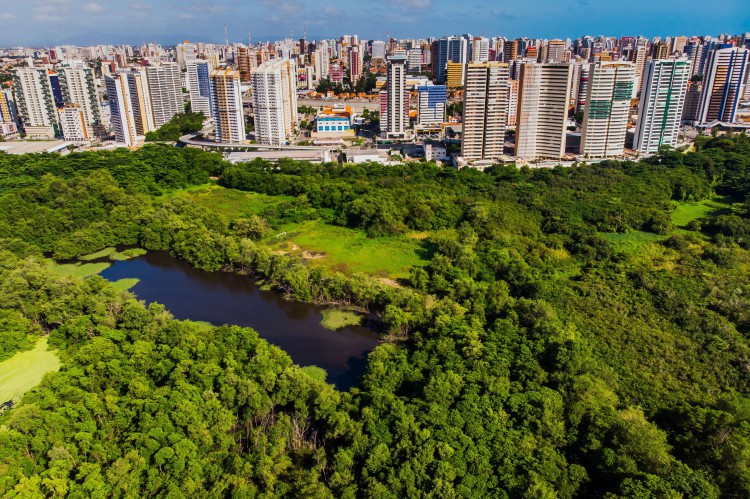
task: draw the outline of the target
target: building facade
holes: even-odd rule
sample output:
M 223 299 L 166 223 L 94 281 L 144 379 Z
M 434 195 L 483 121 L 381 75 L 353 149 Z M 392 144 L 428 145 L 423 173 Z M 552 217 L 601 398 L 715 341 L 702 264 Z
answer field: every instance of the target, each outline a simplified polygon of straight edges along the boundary
M 187 64 L 187 76 L 189 88 L 191 111 L 194 113 L 202 113 L 207 118 L 212 116 L 210 77 L 211 67 L 209 61 L 195 61 Z
M 176 114 L 184 112 L 184 104 L 182 92 L 181 75 L 180 69 L 177 63 L 163 63 L 156 66 L 149 66 L 146 70 L 152 110 L 154 125 L 158 128 L 171 120 Z
M 240 87 L 240 73 L 236 70 L 222 68 L 212 70 L 210 74 L 211 103 L 215 129 L 215 141 L 225 143 L 241 143 L 245 141 L 245 126 Z
M 523 64 L 518 86 L 518 95 L 515 154 L 519 157 L 528 160 L 543 158 L 561 159 L 565 153 L 569 100 L 570 89 L 573 73 L 572 64 L 560 63 L 536 64 Z
M 507 64 L 495 62 L 469 63 L 466 69 L 466 80 L 463 105 L 463 132 L 461 154 L 465 161 L 490 160 L 499 158 L 503 155 L 505 130 L 507 118 L 508 102 L 508 85 L 509 69 Z
M 447 87 L 444 85 L 426 85 L 417 87 L 418 98 L 417 102 L 418 108 L 418 125 L 424 127 L 438 127 L 443 123 L 445 119 L 447 95 Z
M 591 64 L 590 69 L 591 74 L 587 94 L 587 101 L 583 124 L 580 153 L 589 158 L 599 158 L 621 156 L 624 152 L 628 118 L 633 89 L 635 82 L 635 71 L 632 63 L 624 62 L 599 62 Z
M 114 132 L 115 142 L 122 144 L 127 147 L 134 148 L 139 140 L 135 125 L 135 119 L 132 108 L 127 73 L 120 72 L 104 76 L 110 112 L 110 119 Z
M 702 124 L 716 120 L 729 123 L 734 122 L 743 85 L 747 76 L 750 50 L 742 48 L 722 48 L 711 51 L 708 55 L 705 65 L 702 94 L 700 100 L 697 121 Z
M 252 76 L 256 139 L 263 144 L 284 145 L 295 129 L 297 121 L 296 68 L 294 62 L 287 59 L 278 59 L 263 64 L 253 71 Z
M 675 147 L 677 143 L 682 115 L 691 73 L 691 63 L 686 60 L 651 60 L 647 65 L 644 77 L 644 84 L 639 105 L 637 124 L 635 132 L 634 149 L 642 153 L 656 153 L 664 145 Z
M 403 139 L 407 137 L 409 124 L 409 92 L 406 86 L 406 59 L 402 57 L 391 57 L 388 61 L 386 83 L 386 91 L 381 93 L 381 129 L 384 138 L 395 139 Z
M 61 134 L 52 87 L 46 70 L 39 68 L 19 68 L 14 71 L 14 83 L 15 99 L 24 130 L 29 137 L 40 138 L 52 138 Z

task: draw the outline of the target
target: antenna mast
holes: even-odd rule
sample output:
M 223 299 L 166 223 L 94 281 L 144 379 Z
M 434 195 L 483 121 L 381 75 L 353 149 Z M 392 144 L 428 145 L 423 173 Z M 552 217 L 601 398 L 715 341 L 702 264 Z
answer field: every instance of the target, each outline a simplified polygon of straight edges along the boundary
M 229 46 L 228 35 L 228 31 L 226 22 L 224 26 L 225 42 L 225 46 Z

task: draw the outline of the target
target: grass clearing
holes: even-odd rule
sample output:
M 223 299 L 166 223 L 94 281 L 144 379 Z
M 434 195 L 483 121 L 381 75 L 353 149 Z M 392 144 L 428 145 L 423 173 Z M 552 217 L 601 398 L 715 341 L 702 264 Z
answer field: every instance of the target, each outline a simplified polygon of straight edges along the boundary
M 43 338 L 36 343 L 35 349 L 17 353 L 12 357 L 0 363 L 0 402 L 11 400 L 17 402 L 23 394 L 38 384 L 47 372 L 58 371 L 60 367 L 60 360 L 55 352 L 48 350 L 47 338 Z
M 421 266 L 427 263 L 422 241 L 429 233 L 416 232 L 396 237 L 368 238 L 364 231 L 325 224 L 321 219 L 281 226 L 262 243 L 274 250 L 306 259 L 310 265 L 323 266 L 347 273 L 362 273 L 395 279 L 408 277 L 409 269 L 414 266 Z M 261 214 L 266 208 L 295 200 L 292 196 L 272 196 L 230 189 L 215 185 L 205 185 L 177 191 L 169 195 L 185 198 L 218 214 L 228 223 L 237 218 Z M 277 239 L 275 235 L 283 232 L 287 234 Z
M 633 231 L 625 233 L 600 233 L 600 235 L 609 241 L 617 252 L 634 253 L 639 252 L 651 243 L 661 241 L 667 238 L 667 236 L 660 235 L 642 231 Z
M 198 187 L 176 191 L 173 195 L 185 198 L 216 213 L 229 222 L 238 217 L 248 217 L 253 214 L 258 215 L 268 207 L 295 200 L 290 196 L 272 196 L 226 188 L 215 185 L 205 185 Z
M 321 323 L 325 328 L 333 331 L 350 326 L 361 325 L 362 317 L 361 315 L 351 311 L 342 309 L 328 309 L 322 311 L 322 318 Z
M 116 248 L 112 247 L 108 247 L 101 250 L 97 252 L 87 255 L 82 256 L 78 258 L 79 260 L 86 261 L 96 260 L 105 258 L 110 257 L 117 252 Z
M 112 286 L 119 291 L 128 291 L 133 287 L 141 281 L 137 278 L 124 278 L 110 283 Z
M 121 252 L 116 252 L 110 255 L 109 256 L 110 260 L 117 261 L 122 261 L 127 260 L 141 256 L 146 254 L 148 252 L 144 249 L 140 248 L 130 248 L 132 249 L 127 249 Z
M 75 276 L 83 278 L 98 274 L 109 267 L 110 263 L 106 262 L 90 263 L 65 263 L 63 264 L 56 262 L 52 259 L 45 259 L 50 269 L 57 274 L 61 276 Z
M 305 258 L 304 252 L 316 254 L 319 258 L 309 259 L 310 265 L 321 265 L 349 273 L 364 273 L 381 277 L 407 278 L 411 267 L 426 265 L 425 252 L 420 240 L 405 236 L 368 238 L 364 231 L 325 224 L 318 220 L 282 227 L 288 233 L 279 239 L 271 238 L 265 241 L 271 248 Z
M 697 202 L 674 202 L 675 209 L 671 214 L 671 218 L 674 225 L 679 228 L 685 228 L 691 221 L 707 217 L 715 216 L 722 213 L 731 211 L 731 200 L 727 198 L 718 197 Z

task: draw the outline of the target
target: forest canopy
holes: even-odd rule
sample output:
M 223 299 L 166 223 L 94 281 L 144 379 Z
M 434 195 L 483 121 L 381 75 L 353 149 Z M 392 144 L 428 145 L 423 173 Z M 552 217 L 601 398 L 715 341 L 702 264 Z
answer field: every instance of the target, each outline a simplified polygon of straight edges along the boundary
M 255 162 L 233 166 L 214 153 L 151 144 L 139 150 L 0 157 L 0 360 L 30 348 L 45 335 L 63 364 L 0 416 L 0 495 L 10 497 L 65 495 L 82 496 L 493 497 L 745 497 L 750 495 L 750 343 L 750 296 L 747 279 L 750 262 L 750 138 L 741 136 L 699 137 L 693 152 L 670 150 L 639 162 L 610 161 L 568 168 L 536 169 L 496 166 L 485 171 L 447 169 L 431 163 L 406 163 L 398 166 Z M 227 326 L 208 328 L 175 319 L 160 304 L 147 305 L 96 276 L 85 279 L 54 275 L 41 257 L 73 258 L 119 244 L 167 252 L 204 270 L 237 272 L 264 279 L 291 299 L 352 305 L 373 313 L 382 325 L 383 341 L 368 357 L 366 371 L 356 388 L 343 393 L 307 374 L 250 329 Z M 319 267 L 269 249 L 262 240 L 267 230 L 301 219 L 348 227 L 375 237 L 419 237 L 429 261 L 394 288 L 370 276 Z M 213 175 L 222 186 L 286 199 L 248 219 L 227 220 L 210 209 L 170 192 L 208 183 Z

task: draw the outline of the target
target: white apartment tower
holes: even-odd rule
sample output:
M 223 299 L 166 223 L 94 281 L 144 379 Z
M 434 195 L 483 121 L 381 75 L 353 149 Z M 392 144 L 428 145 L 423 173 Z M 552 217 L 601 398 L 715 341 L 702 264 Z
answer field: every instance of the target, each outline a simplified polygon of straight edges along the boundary
M 187 76 L 189 88 L 191 111 L 194 113 L 202 113 L 207 118 L 212 117 L 210 80 L 211 64 L 207 61 L 195 61 L 187 64 Z
M 91 132 L 87 125 L 86 118 L 82 106 L 75 104 L 69 104 L 64 107 L 58 109 L 59 116 L 63 137 L 65 140 L 78 142 L 85 141 L 92 138 Z
M 127 74 L 122 72 L 104 76 L 110 111 L 112 125 L 114 129 L 115 138 L 115 142 L 123 144 L 127 147 L 131 148 L 135 147 L 138 139 L 138 135 L 135 125 L 135 119 L 132 108 L 129 88 Z
M 381 100 L 381 129 L 384 138 L 402 139 L 407 137 L 409 122 L 409 92 L 406 86 L 406 57 L 391 57 L 388 61 L 386 83 L 386 90 L 380 94 Z
M 51 85 L 47 70 L 39 68 L 20 68 L 15 70 L 14 77 L 14 88 L 18 110 L 28 137 L 51 138 L 60 135 L 60 128 Z
M 580 153 L 586 157 L 597 158 L 620 156 L 624 153 L 624 148 L 630 104 L 635 78 L 635 71 L 632 63 L 622 62 L 603 62 L 591 63 L 590 70 L 591 74 L 587 92 L 587 102 L 584 117 Z
M 232 143 L 242 143 L 245 139 L 245 127 L 240 86 L 240 71 L 222 68 L 212 70 L 210 74 L 211 104 L 215 127 L 215 138 L 217 142 Z
M 664 145 L 676 147 L 681 119 L 691 73 L 691 62 L 683 60 L 652 60 L 647 64 L 638 112 L 638 119 L 635 134 L 634 149 L 642 153 L 649 153 L 658 152 L 660 147 Z
M 726 48 L 712 51 L 708 54 L 703 82 L 703 87 L 697 117 L 699 123 L 708 123 L 714 120 L 730 123 L 735 120 L 738 105 L 744 83 L 747 76 L 750 50 L 742 48 Z
M 297 123 L 296 66 L 293 61 L 286 59 L 276 59 L 265 63 L 252 71 L 253 97 L 256 139 L 260 144 L 283 145 L 294 131 Z
M 157 128 L 155 124 L 147 75 L 145 69 L 134 69 L 125 72 L 130 101 L 130 107 L 134 117 L 134 124 L 137 135 L 144 136 L 149 132 Z
M 504 138 L 508 107 L 508 101 L 509 69 L 508 64 L 495 62 L 469 63 L 466 67 L 466 79 L 464 96 L 463 123 L 463 133 L 461 155 L 466 161 L 487 160 L 493 160 L 503 156 Z
M 180 69 L 177 63 L 164 63 L 159 65 L 146 67 L 154 125 L 158 128 L 171 120 L 176 114 L 184 112 Z
M 101 110 L 98 93 L 94 80 L 94 75 L 92 70 L 88 68 L 80 68 L 63 67 L 58 72 L 59 79 L 64 102 L 67 104 L 72 104 L 79 107 L 83 114 L 89 138 L 93 134 L 102 134 L 103 130 L 101 125 L 102 121 Z
M 569 96 L 573 73 L 572 64 L 562 63 L 536 64 L 529 63 L 523 65 L 519 82 L 516 128 L 516 142 L 515 153 L 518 157 L 529 160 L 540 158 L 548 158 L 561 159 L 565 153 Z

